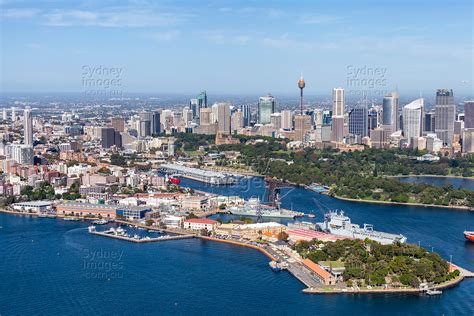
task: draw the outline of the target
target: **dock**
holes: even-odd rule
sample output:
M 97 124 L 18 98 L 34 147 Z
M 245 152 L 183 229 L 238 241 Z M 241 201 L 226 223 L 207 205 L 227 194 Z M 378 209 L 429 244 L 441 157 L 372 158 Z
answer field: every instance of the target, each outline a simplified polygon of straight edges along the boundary
M 117 235 L 103 232 L 93 231 L 88 232 L 94 235 L 95 235 L 123 240 L 136 243 L 144 243 L 157 242 L 173 240 L 177 240 L 184 239 L 193 238 L 196 236 L 193 234 L 186 235 L 168 236 L 162 237 L 148 238 L 150 239 L 141 238 L 139 239 L 128 236 L 125 236 Z

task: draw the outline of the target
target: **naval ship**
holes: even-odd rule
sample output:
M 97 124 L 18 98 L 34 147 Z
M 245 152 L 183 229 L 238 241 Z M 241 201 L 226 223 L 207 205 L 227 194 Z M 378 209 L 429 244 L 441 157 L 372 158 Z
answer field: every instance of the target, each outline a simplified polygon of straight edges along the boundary
M 247 216 L 280 218 L 285 218 L 292 219 L 296 217 L 304 216 L 303 213 L 269 206 L 261 204 L 259 199 L 255 198 L 251 198 L 242 205 L 234 206 L 227 208 L 230 213 L 234 215 Z
M 365 240 L 367 238 L 371 240 L 376 241 L 384 245 L 392 244 L 396 242 L 405 243 L 407 239 L 406 237 L 400 234 L 394 234 L 383 232 L 373 230 L 373 225 L 369 224 L 365 224 L 362 228 L 359 225 L 351 223 L 351 219 L 345 215 L 343 211 L 338 212 L 336 211 L 331 211 L 325 215 L 324 222 L 322 223 L 317 223 L 318 228 L 334 235 L 357 239 Z

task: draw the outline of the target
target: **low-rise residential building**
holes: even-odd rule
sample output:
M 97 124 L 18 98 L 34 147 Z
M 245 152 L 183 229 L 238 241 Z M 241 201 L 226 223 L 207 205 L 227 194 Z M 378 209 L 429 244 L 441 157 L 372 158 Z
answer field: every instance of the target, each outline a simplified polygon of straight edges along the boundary
M 183 226 L 185 229 L 196 230 L 200 230 L 205 229 L 210 232 L 215 230 L 216 225 L 217 226 L 218 222 L 214 220 L 202 218 L 195 218 L 193 219 L 189 219 L 184 221 Z

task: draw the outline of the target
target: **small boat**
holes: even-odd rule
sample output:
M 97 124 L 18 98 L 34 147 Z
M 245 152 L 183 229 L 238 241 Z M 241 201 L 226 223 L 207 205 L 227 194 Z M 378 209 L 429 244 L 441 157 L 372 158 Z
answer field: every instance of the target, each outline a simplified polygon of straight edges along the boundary
M 429 289 L 425 291 L 425 294 L 432 296 L 434 295 L 438 295 L 442 294 L 442 291 L 434 289 L 432 290 L 433 289 Z
M 274 261 L 270 261 L 272 262 L 269 262 L 269 265 L 272 270 L 276 272 L 281 271 L 281 266 L 277 263 L 279 262 Z
M 308 214 L 307 216 L 310 218 L 314 218 L 317 216 L 314 214 Z
M 96 220 L 91 223 L 98 225 L 103 225 L 108 223 L 108 221 L 104 219 L 99 219 L 101 220 Z
M 89 226 L 88 229 L 89 233 L 95 232 L 96 231 L 96 227 L 94 226 Z
M 47 216 L 49 215 L 42 213 L 38 215 L 38 217 L 43 218 L 49 217 Z
M 79 221 L 80 219 L 81 218 L 73 217 L 64 217 L 64 220 L 67 221 Z
M 115 230 L 116 235 L 123 236 L 126 234 L 126 231 L 120 227 L 119 227 L 116 229 Z
M 56 218 L 56 215 L 52 214 L 47 215 L 48 218 Z
M 141 237 L 137 234 L 136 233 L 133 237 L 134 239 L 139 240 L 140 238 Z
M 464 237 L 468 240 L 472 242 L 474 242 L 474 231 L 464 231 Z

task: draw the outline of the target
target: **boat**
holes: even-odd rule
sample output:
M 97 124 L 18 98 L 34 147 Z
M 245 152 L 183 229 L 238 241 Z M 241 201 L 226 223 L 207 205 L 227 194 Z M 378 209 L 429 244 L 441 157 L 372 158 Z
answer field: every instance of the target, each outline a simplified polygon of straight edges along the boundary
M 313 183 L 309 185 L 308 184 L 307 188 L 312 191 L 320 194 L 324 194 L 328 192 L 330 187 L 315 183 Z
M 122 236 L 126 235 L 126 231 L 120 227 L 118 227 L 118 228 L 114 230 L 116 235 L 121 236 Z
M 137 240 L 141 239 L 140 238 L 140 236 L 138 234 L 134 234 L 133 238 Z
M 273 272 L 274 271 L 276 272 L 281 271 L 281 267 L 279 265 L 276 261 L 271 261 L 270 263 L 269 261 L 269 265 Z
M 245 216 L 260 217 L 285 218 L 292 219 L 296 217 L 304 216 L 304 213 L 269 206 L 261 204 L 259 199 L 251 198 L 242 205 L 233 206 L 227 209 L 231 214 L 236 215 Z
M 98 219 L 100 220 L 96 220 L 91 223 L 98 225 L 103 225 L 108 223 L 108 221 L 104 219 Z
M 88 229 L 89 233 L 92 233 L 96 231 L 96 227 L 94 226 L 89 226 Z
M 308 214 L 306 215 L 310 218 L 314 218 L 317 216 L 314 214 Z
M 49 216 L 46 214 L 42 213 L 38 215 L 38 217 L 42 218 L 46 218 Z
M 464 237 L 469 241 L 474 242 L 474 231 L 464 231 Z
M 351 219 L 345 215 L 343 211 L 331 211 L 325 215 L 323 223 L 317 223 L 318 228 L 323 231 L 338 236 L 363 240 L 368 239 L 379 242 L 384 245 L 392 244 L 398 242 L 405 243 L 407 239 L 404 235 L 399 234 L 395 234 L 377 231 L 373 230 L 373 225 L 369 224 L 364 224 L 362 228 L 359 225 L 351 223 Z
M 442 291 L 434 289 L 429 289 L 424 292 L 424 293 L 431 296 L 436 295 L 441 295 L 442 293 Z
M 73 217 L 64 217 L 64 220 L 67 221 L 79 221 L 80 219 L 81 218 Z

